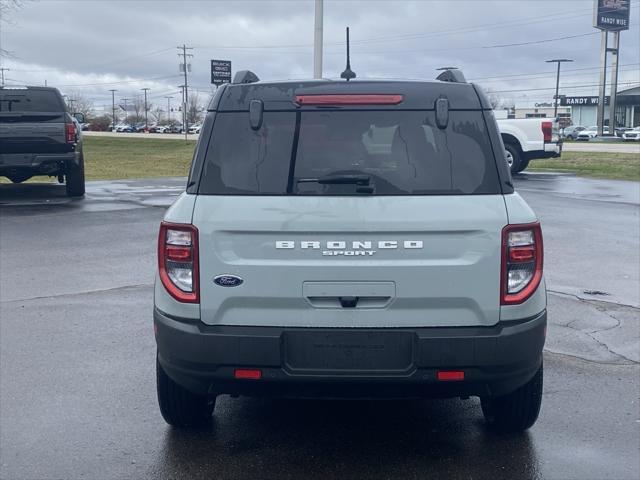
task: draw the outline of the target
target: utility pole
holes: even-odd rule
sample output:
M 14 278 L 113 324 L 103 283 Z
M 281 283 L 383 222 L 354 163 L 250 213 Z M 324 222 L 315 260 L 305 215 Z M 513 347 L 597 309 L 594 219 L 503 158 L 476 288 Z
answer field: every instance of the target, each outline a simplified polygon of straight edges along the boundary
M 323 0 L 315 0 L 315 14 L 314 37 L 314 78 L 318 79 L 322 78 L 323 62 Z
M 7 71 L 11 71 L 9 70 L 11 69 L 2 67 L 1 69 L 0 67 L 1 81 L 1 85 L 3 86 L 5 85 L 5 81 L 4 72 Z
M 182 53 L 178 53 L 178 56 L 181 56 L 183 60 L 184 82 L 183 104 L 184 120 L 183 125 L 185 133 L 185 140 L 187 139 L 188 123 L 188 119 L 186 114 L 188 99 L 188 70 L 189 68 L 188 59 L 194 56 L 187 53 L 187 50 L 193 50 L 193 47 L 187 47 L 184 43 L 182 47 L 178 46 L 178 50 L 182 50 Z
M 147 98 L 147 91 L 151 89 L 149 88 L 142 88 L 141 90 L 145 91 L 144 92 L 144 99 L 145 119 L 145 131 L 148 131 L 148 117 Z
M 560 73 L 560 69 L 561 63 L 570 62 L 574 61 L 570 59 L 554 59 L 552 60 L 547 60 L 546 63 L 557 63 L 557 71 L 556 88 L 555 92 L 554 113 L 554 118 L 557 119 L 557 115 L 559 98 L 559 89 Z
M 170 100 L 175 97 L 172 96 L 165 96 L 165 97 L 167 100 L 167 111 L 168 119 L 167 121 L 168 125 L 171 125 L 171 119 Z
M 114 89 L 109 89 L 112 94 L 112 131 L 115 131 L 116 123 L 115 104 L 115 93 L 118 90 Z

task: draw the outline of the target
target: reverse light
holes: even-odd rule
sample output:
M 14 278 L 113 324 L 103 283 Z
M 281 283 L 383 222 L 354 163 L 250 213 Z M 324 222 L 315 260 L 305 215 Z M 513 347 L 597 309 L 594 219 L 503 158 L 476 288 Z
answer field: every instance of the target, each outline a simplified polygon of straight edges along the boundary
M 178 301 L 186 303 L 198 303 L 199 299 L 198 272 L 198 230 L 193 225 L 177 224 L 162 222 L 159 230 L 158 247 L 158 265 L 159 275 L 163 285 L 170 295 Z
M 295 102 L 301 105 L 396 105 L 402 102 L 404 97 L 400 94 L 316 94 L 312 95 L 296 95 Z
M 530 224 L 508 225 L 502 229 L 502 259 L 501 282 L 501 305 L 519 304 L 524 302 L 535 292 L 541 281 L 543 270 L 543 242 L 540 224 L 536 222 Z

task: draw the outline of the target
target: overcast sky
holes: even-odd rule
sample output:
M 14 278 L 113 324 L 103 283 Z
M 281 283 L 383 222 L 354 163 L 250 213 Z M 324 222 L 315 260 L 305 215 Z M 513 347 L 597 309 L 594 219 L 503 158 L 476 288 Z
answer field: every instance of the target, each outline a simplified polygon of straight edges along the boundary
M 141 87 L 149 87 L 152 102 L 165 102 L 164 95 L 179 96 L 178 45 L 193 46 L 192 71 L 189 82 L 205 98 L 211 93 L 209 66 L 210 59 L 232 60 L 234 70 L 251 69 L 262 79 L 311 78 L 313 71 L 314 0 L 208 1 L 26 0 L 2 20 L 1 48 L 10 53 L 2 59 L 7 84 L 45 84 L 57 86 L 66 94 L 82 93 L 93 99 L 98 107 L 111 103 L 110 88 L 118 89 L 117 98 L 139 96 Z M 437 67 L 458 66 L 471 79 L 511 100 L 551 101 L 555 84 L 555 67 L 543 62 L 548 59 L 567 57 L 576 61 L 563 67 L 561 94 L 597 95 L 598 76 L 600 34 L 592 25 L 593 0 L 540 0 L 352 1 L 324 0 L 324 77 L 338 77 L 345 65 L 344 28 L 350 25 L 352 68 L 360 78 L 435 78 Z M 631 30 L 621 33 L 621 90 L 640 83 L 640 0 L 631 0 Z

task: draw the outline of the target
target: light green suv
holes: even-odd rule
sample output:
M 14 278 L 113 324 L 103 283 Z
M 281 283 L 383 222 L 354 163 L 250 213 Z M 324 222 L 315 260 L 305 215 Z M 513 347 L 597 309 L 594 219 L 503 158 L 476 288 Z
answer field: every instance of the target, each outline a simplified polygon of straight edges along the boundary
M 252 73 L 241 72 L 234 83 L 221 87 L 210 104 L 195 153 L 185 193 L 169 208 L 160 227 L 154 315 L 157 346 L 157 384 L 160 409 L 167 422 L 177 427 L 208 422 L 219 394 L 323 398 L 480 397 L 487 422 L 498 430 L 524 430 L 537 420 L 542 395 L 542 352 L 546 329 L 546 300 L 541 229 L 536 216 L 514 189 L 494 116 L 485 95 L 458 72 L 448 72 L 433 82 L 365 81 L 325 81 L 258 82 Z

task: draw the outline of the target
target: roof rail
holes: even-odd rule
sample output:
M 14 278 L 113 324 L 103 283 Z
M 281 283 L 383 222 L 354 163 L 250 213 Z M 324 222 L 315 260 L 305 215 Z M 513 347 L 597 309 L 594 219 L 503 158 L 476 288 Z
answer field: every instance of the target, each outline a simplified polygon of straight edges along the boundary
M 445 68 L 443 72 L 439 74 L 435 79 L 446 82 L 461 83 L 467 83 L 465 78 L 461 70 L 454 68 Z
M 241 84 L 254 83 L 260 81 L 256 74 L 249 70 L 243 70 L 237 72 L 234 76 L 232 83 L 235 84 Z

